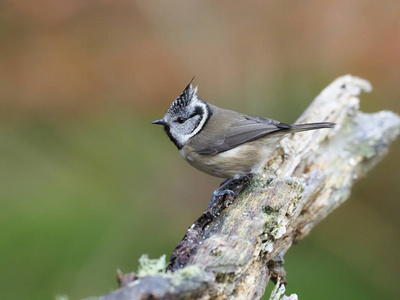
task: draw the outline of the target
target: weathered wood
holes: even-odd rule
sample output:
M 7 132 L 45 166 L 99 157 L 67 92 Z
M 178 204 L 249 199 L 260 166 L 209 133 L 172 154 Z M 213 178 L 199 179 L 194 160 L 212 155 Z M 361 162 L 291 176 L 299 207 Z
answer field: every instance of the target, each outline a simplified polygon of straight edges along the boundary
M 372 114 L 366 114 L 359 111 L 359 93 L 371 91 L 371 85 L 367 81 L 348 75 L 339 78 L 327 87 L 311 104 L 296 123 L 330 121 L 338 123 L 337 128 L 298 133 L 285 139 L 272 157 L 265 162 L 262 174 L 253 178 L 242 186 L 234 187 L 239 195 L 234 200 L 230 197 L 221 198 L 212 208 L 212 212 L 205 213 L 190 227 L 172 255 L 168 271 L 164 273 L 135 279 L 119 289 L 98 299 L 259 299 L 263 296 L 268 280 L 279 282 L 270 299 L 279 299 L 284 293 L 285 273 L 283 267 L 283 256 L 293 243 L 305 237 L 314 226 L 348 198 L 352 185 L 364 175 L 387 153 L 390 143 L 395 140 L 400 130 L 400 118 L 392 112 L 384 111 Z M 297 295 L 292 295 L 289 299 L 296 299 Z

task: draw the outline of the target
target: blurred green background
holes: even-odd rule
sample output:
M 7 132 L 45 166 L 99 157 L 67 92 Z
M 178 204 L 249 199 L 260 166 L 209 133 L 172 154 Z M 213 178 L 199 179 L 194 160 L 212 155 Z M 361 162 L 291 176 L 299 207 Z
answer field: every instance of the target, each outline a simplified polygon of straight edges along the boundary
M 116 288 L 116 268 L 126 272 L 137 270 L 139 256 L 145 252 L 153 258 L 170 253 L 189 225 L 202 213 L 220 180 L 198 172 L 185 162 L 159 126 L 150 125 L 152 120 L 159 119 L 193 76 L 201 98 L 214 104 L 246 113 L 264 115 L 286 122 L 293 122 L 320 91 L 338 76 L 350 73 L 370 80 L 375 88 L 372 94 L 362 96 L 362 111 L 373 112 L 385 109 L 400 112 L 400 2 L 388 0 L 328 1 L 185 1 L 39 0 L 35 1 L 13 0 L 0 3 L 0 299 L 54 299 L 58 295 L 68 295 L 71 300 L 106 293 Z M 309 237 L 291 249 L 285 257 L 288 274 L 288 293 L 296 292 L 302 299 L 400 299 L 400 201 L 399 161 L 400 145 L 396 141 L 387 157 L 364 179 L 357 184 L 350 199 L 315 229 Z

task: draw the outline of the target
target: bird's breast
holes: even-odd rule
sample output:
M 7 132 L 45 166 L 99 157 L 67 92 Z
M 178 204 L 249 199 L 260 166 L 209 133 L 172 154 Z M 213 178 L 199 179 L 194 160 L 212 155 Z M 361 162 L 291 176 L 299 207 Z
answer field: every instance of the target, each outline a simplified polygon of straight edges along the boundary
M 190 144 L 185 145 L 180 151 L 182 157 L 194 167 L 201 171 L 216 177 L 227 178 L 242 176 L 249 173 L 255 173 L 264 160 L 273 152 L 277 145 L 272 146 L 261 142 L 262 141 L 255 141 L 244 144 L 230 150 L 218 153 L 214 155 L 201 155 L 197 153 Z

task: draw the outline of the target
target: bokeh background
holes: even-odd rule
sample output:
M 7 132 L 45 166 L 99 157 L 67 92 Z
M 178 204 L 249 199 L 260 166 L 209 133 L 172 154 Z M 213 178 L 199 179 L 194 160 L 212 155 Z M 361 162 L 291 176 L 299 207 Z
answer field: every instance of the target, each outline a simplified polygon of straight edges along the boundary
M 367 112 L 383 110 L 400 111 L 400 2 L 395 0 L 281 1 L 186 1 L 36 0 L 0 1 L 0 299 L 54 299 L 61 294 L 76 299 L 106 293 L 116 288 L 116 268 L 126 272 L 137 270 L 139 256 L 145 252 L 155 259 L 165 253 L 169 255 L 188 227 L 202 212 L 220 180 L 198 172 L 185 162 L 159 126 L 150 125 L 152 120 L 159 119 L 194 75 L 202 98 L 216 105 L 246 113 L 264 115 L 286 122 L 293 122 L 320 91 L 338 76 L 350 73 L 370 80 L 375 88 L 372 94 L 362 96 L 361 109 Z M 400 145 L 396 141 L 387 157 L 363 180 L 356 185 L 350 199 L 316 228 L 311 235 L 290 250 L 286 256 L 286 268 L 288 272 L 288 293 L 295 292 L 303 299 L 394 299 L 400 297 L 400 201 L 399 161 Z

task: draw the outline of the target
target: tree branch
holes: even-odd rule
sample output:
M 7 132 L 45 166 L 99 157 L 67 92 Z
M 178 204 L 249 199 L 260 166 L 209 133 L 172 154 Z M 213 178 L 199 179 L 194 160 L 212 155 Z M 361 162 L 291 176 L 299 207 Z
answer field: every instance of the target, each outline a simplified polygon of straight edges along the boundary
M 234 200 L 231 196 L 221 197 L 208 214 L 204 213 L 187 231 L 182 241 L 178 244 L 171 257 L 167 272 L 139 278 L 131 274 L 127 277 L 120 276 L 121 288 L 97 299 L 224 299 L 233 297 L 240 299 L 259 299 L 263 296 L 268 280 L 278 282 L 270 299 L 280 299 L 284 292 L 285 272 L 283 268 L 283 256 L 292 244 L 305 237 L 316 224 L 324 218 L 349 197 L 352 185 L 370 170 L 387 153 L 390 143 L 395 140 L 400 130 L 400 117 L 389 111 L 368 114 L 360 112 L 358 95 L 362 92 L 369 92 L 372 88 L 367 81 L 347 75 L 339 78 L 327 87 L 311 104 L 296 123 L 328 121 L 337 122 L 338 126 L 333 129 L 325 129 L 296 134 L 282 141 L 274 155 L 265 162 L 263 175 L 254 177 L 242 186 L 234 186 L 238 195 Z M 292 295 L 289 299 L 297 299 L 296 295 Z

